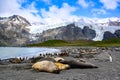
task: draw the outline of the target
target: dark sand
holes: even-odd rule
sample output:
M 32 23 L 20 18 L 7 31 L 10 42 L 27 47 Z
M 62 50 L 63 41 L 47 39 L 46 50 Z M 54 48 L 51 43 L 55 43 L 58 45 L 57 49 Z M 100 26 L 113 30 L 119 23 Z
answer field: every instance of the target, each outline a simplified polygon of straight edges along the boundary
M 120 80 L 120 47 L 119 50 L 116 50 L 114 49 L 110 52 L 112 56 L 113 60 L 112 62 L 104 60 L 104 58 L 100 60 L 100 59 L 93 58 L 87 59 L 86 59 L 87 61 L 92 63 L 98 66 L 100 68 L 92 69 L 72 69 L 61 71 L 60 74 L 56 74 L 43 72 L 39 72 L 35 71 L 32 69 L 24 69 L 10 68 L 12 67 L 10 66 L 14 64 L 5 65 L 0 65 L 0 80 Z

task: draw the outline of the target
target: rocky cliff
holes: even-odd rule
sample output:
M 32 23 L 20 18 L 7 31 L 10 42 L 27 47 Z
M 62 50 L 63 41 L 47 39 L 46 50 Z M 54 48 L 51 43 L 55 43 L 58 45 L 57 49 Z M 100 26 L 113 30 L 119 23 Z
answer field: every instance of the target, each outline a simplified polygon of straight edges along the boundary
M 42 33 L 37 36 L 39 36 L 38 41 L 42 42 L 48 40 L 56 39 L 63 40 L 81 40 L 79 39 L 88 40 L 93 40 L 91 39 L 95 38 L 96 34 L 96 32 L 88 27 L 86 26 L 85 25 L 83 29 L 79 28 L 81 27 L 75 26 L 75 24 L 73 23 L 71 24 L 69 24 L 69 25 L 56 28 L 47 30 L 42 32 Z
M 29 34 L 30 36 L 29 31 L 30 30 L 26 27 L 31 25 L 30 24 L 25 18 L 24 18 L 18 15 L 12 15 L 14 16 L 6 17 L 0 17 L 0 45 L 2 46 L 6 46 L 4 45 L 9 46 L 20 46 L 24 44 L 26 44 L 29 39 Z
M 108 31 L 105 32 L 103 36 L 103 40 L 105 40 L 113 38 L 120 38 L 120 30 L 117 30 L 113 33 L 112 33 Z

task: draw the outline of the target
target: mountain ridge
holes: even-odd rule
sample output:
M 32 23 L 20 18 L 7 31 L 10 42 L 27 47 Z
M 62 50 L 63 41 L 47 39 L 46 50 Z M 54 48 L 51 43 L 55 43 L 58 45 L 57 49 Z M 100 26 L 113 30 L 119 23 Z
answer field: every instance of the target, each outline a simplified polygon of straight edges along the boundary
M 0 24 L 0 42 L 2 45 L 13 46 L 18 46 L 19 45 L 20 46 L 26 44 L 29 39 L 29 34 L 30 36 L 29 30 L 30 29 L 26 27 L 30 26 L 30 23 L 24 18 L 18 15 L 13 15 L 13 16 L 2 18 L 1 17 Z
M 51 29 L 44 31 L 39 35 L 38 34 L 39 38 L 38 41 L 42 41 L 41 42 L 54 39 L 64 40 L 68 40 L 66 41 L 71 40 L 77 40 L 81 39 L 85 40 L 89 40 L 93 39 L 96 35 L 95 31 L 86 26 L 82 29 L 79 27 L 74 25 L 76 24 L 73 23 L 71 24 L 70 24 L 66 26 L 59 27 Z
M 120 18 L 116 17 L 111 17 L 113 18 L 106 18 L 102 19 L 98 20 L 100 19 L 95 19 L 93 20 L 89 18 L 82 18 L 78 20 L 74 20 L 73 22 L 66 22 L 59 24 L 54 24 L 53 22 L 53 25 L 47 25 L 47 22 L 46 24 L 44 23 L 43 25 L 39 24 L 41 25 L 37 25 L 37 28 L 32 31 L 31 33 L 35 34 L 38 33 L 43 33 L 41 32 L 45 31 L 49 29 L 53 29 L 57 27 L 66 26 L 72 23 L 76 23 L 74 24 L 82 29 L 85 27 L 83 26 L 87 26 L 91 29 L 95 30 L 96 32 L 96 37 L 93 39 L 91 39 L 95 41 L 99 41 L 103 40 L 103 37 L 105 36 L 103 36 L 106 31 L 111 31 L 109 32 L 113 33 L 117 30 L 120 29 Z M 35 24 L 33 27 L 36 27 Z M 30 27 L 32 28 L 32 26 Z
M 12 15 L 14 16 L 6 17 L 0 17 L 0 43 L 3 44 L 13 46 L 24 45 L 28 43 L 35 42 L 40 42 L 45 41 L 50 39 L 71 40 L 77 40 L 81 39 L 85 40 L 89 40 L 100 41 L 109 38 L 109 37 L 111 34 L 115 35 L 120 36 L 120 18 L 115 17 L 111 18 L 100 19 L 95 19 L 93 20 L 89 18 L 83 18 L 71 21 L 72 22 L 63 21 L 63 23 L 57 24 L 53 23 L 53 25 L 50 25 L 46 22 L 41 21 L 43 22 L 37 21 L 39 22 L 30 23 L 28 20 L 21 16 L 17 15 Z M 106 35 L 107 34 L 105 34 L 108 30 L 110 33 Z M 105 35 L 108 37 L 103 36 Z M 103 22 L 105 23 L 100 23 Z
M 63 20 L 62 24 L 61 22 L 56 24 L 53 19 L 53 23 L 51 23 L 47 21 L 46 22 L 44 21 L 45 22 L 41 21 L 40 23 L 40 21 L 32 23 L 30 24 L 33 26 L 30 27 L 29 28 L 33 30 L 30 32 L 33 33 L 40 33 L 44 30 L 50 29 L 62 26 L 65 26 L 72 23 L 76 23 L 78 27 L 79 25 L 82 29 L 81 25 L 86 25 L 84 26 L 93 25 L 101 27 L 102 27 L 106 26 L 104 27 L 109 26 L 120 26 L 120 18 L 118 17 L 103 18 L 92 18 L 80 17 L 82 18 L 74 19 L 69 21 L 65 21 Z M 32 29 L 32 28 L 32 27 L 35 27 L 36 29 Z

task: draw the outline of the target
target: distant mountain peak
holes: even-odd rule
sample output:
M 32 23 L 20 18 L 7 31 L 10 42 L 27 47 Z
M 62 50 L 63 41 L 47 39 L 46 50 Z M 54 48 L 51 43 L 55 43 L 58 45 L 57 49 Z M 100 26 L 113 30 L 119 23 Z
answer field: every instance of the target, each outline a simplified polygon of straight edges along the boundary
M 29 21 L 26 20 L 26 19 L 19 15 L 14 15 L 9 17 L 8 17 L 11 21 L 21 23 L 28 23 L 26 24 L 31 25 Z
M 17 18 L 22 16 L 17 15 L 13 15 L 8 18 Z
M 14 16 L 6 17 L 0 17 L 0 43 L 5 43 L 1 45 L 3 45 L 18 46 L 19 44 L 19 46 L 22 45 L 26 44 L 29 40 L 29 35 L 30 37 L 29 30 L 28 26 L 30 26 L 30 24 L 26 19 L 21 16 L 17 15 L 12 15 Z
M 22 24 L 26 26 L 31 26 L 30 22 L 28 21 L 23 17 L 19 15 L 13 15 L 9 17 L 0 17 L 0 23 L 1 21 L 4 25 L 4 23 L 17 24 Z

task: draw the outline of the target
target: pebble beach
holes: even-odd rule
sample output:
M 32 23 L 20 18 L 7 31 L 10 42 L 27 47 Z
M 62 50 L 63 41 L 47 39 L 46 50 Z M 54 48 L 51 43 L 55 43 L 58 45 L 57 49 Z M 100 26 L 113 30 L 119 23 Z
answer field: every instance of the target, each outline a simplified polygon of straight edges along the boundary
M 98 66 L 98 68 L 88 69 L 81 69 L 75 68 L 77 69 L 71 69 L 60 71 L 60 73 L 58 74 L 43 72 L 39 72 L 34 70 L 30 67 L 25 67 L 23 66 L 28 65 L 32 66 L 32 64 L 28 63 L 23 63 L 15 64 L 9 63 L 11 64 L 1 64 L 0 62 L 0 80 L 120 80 L 120 47 L 101 48 L 92 47 L 57 47 L 57 49 L 60 49 L 62 51 L 68 52 L 70 53 L 69 56 L 65 56 L 66 57 L 70 57 L 71 58 L 80 60 L 81 59 L 94 64 Z M 77 55 L 81 53 L 83 54 L 82 57 L 81 57 Z M 113 57 L 111 61 L 109 56 Z M 61 57 L 65 58 L 64 57 L 64 56 Z

